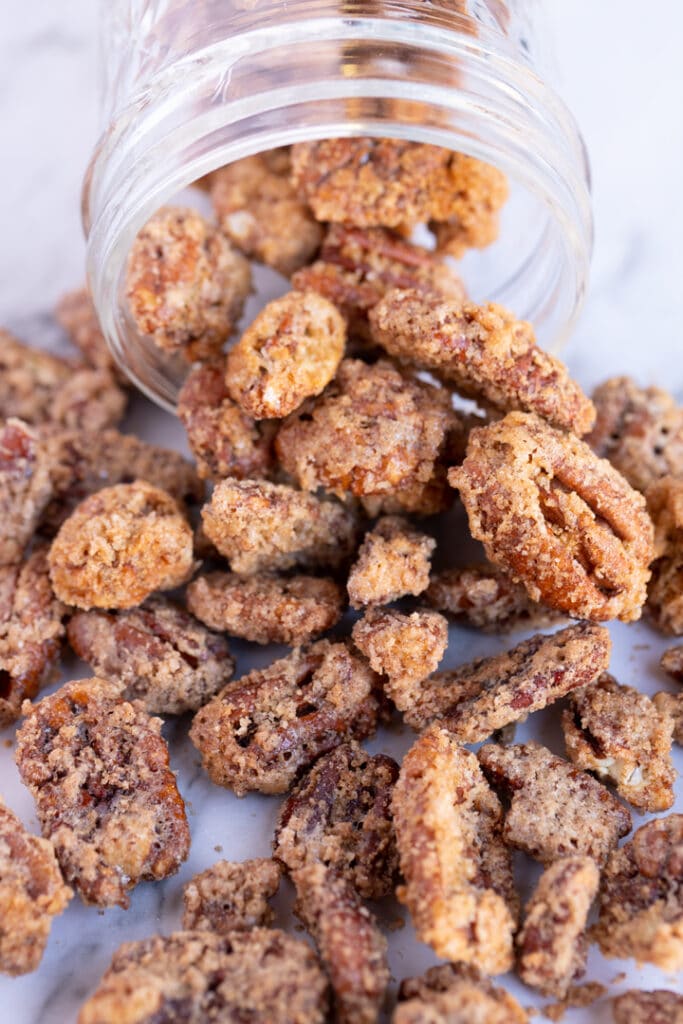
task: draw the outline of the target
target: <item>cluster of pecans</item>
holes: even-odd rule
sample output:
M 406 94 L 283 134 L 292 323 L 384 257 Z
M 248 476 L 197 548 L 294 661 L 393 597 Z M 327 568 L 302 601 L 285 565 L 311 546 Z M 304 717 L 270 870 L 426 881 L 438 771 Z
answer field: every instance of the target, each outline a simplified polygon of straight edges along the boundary
M 17 723 L 16 763 L 34 799 L 44 838 L 36 838 L 0 803 L 0 971 L 17 975 L 37 968 L 55 916 L 76 892 L 89 906 L 127 906 L 134 885 L 174 874 L 188 855 L 191 835 L 158 715 L 192 714 L 190 736 L 212 781 L 237 793 L 286 794 L 275 828 L 273 859 L 217 863 L 185 886 L 183 931 L 123 945 L 79 1017 L 79 1024 L 260 1021 L 275 1024 L 376 1024 L 390 984 L 385 937 L 369 903 L 395 894 L 409 910 L 416 933 L 446 963 L 401 983 L 393 1024 L 523 1024 L 528 1013 L 489 977 L 515 968 L 525 984 L 568 1005 L 596 996 L 595 986 L 577 987 L 591 940 L 609 957 L 630 957 L 673 971 L 683 968 L 683 814 L 658 818 L 633 832 L 630 809 L 661 813 L 674 805 L 671 744 L 683 737 L 683 691 L 648 697 L 610 676 L 609 620 L 635 621 L 645 609 L 655 628 L 683 635 L 683 412 L 666 393 L 615 377 L 588 399 L 560 361 L 537 347 L 531 326 L 499 306 L 473 304 L 447 258 L 493 241 L 507 188 L 498 170 L 437 147 L 384 139 L 345 139 L 301 144 L 239 161 L 208 177 L 215 222 L 187 209 L 163 208 L 141 231 L 130 254 L 126 297 L 140 335 L 190 368 L 177 408 L 197 464 L 117 430 L 126 406 L 126 384 L 111 360 L 86 292 L 65 297 L 56 315 L 82 353 L 78 363 L 43 353 L 0 333 L 0 725 Z M 440 672 L 451 617 L 492 632 L 558 624 L 495 656 Z M 488 562 L 434 571 L 435 541 L 423 519 L 447 511 L 457 493 Z M 291 291 L 266 305 L 226 353 L 251 287 L 251 261 L 263 262 L 291 280 Z M 617 1024 L 671 1020 L 683 1011 L 675 992 L 631 992 L 613 1001 Z M 515 723 L 561 700 L 566 759 L 535 743 L 512 743 Z M 360 746 L 392 714 L 418 733 L 402 764 Z M 292 652 L 235 680 L 228 637 L 291 646 Z M 296 913 L 316 947 L 275 928 L 271 904 L 284 871 L 296 888 Z M 95 674 L 30 703 L 57 674 L 63 637 Z M 511 867 L 515 849 L 540 862 L 544 871 L 522 915 Z M 661 660 L 670 677 L 683 682 L 683 648 L 673 648 Z M 415 225 L 428 224 L 436 245 L 428 251 L 409 240 Z M 348 604 L 357 614 L 345 635 L 338 626 Z M 598 899 L 598 923 L 587 929 L 589 910 Z M 457 398 L 474 400 L 477 412 L 464 412 Z

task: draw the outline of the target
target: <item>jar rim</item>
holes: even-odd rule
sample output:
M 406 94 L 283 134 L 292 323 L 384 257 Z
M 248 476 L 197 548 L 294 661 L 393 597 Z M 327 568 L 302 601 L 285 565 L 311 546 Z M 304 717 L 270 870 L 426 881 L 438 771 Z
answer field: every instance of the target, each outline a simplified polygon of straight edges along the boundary
M 118 113 L 97 145 L 83 184 L 83 218 L 88 241 L 88 278 L 103 330 L 116 358 L 137 385 L 155 401 L 173 411 L 180 379 L 151 347 L 143 351 L 119 301 L 127 256 L 135 235 L 153 213 L 189 184 L 223 164 L 276 146 L 327 137 L 366 136 L 401 138 L 448 147 L 492 163 L 538 196 L 548 215 L 545 237 L 490 298 L 505 303 L 526 282 L 530 308 L 514 311 L 539 323 L 553 311 L 560 324 L 554 338 L 570 333 L 585 298 L 593 237 L 588 160 L 579 129 L 565 104 L 528 66 L 495 51 L 489 34 L 475 37 L 460 30 L 399 20 L 360 17 L 351 19 L 316 18 L 288 23 L 286 40 L 281 29 L 261 28 L 215 43 L 166 67 Z M 309 46 L 340 43 L 416 49 L 467 71 L 458 88 L 389 74 L 348 78 L 335 74 L 313 84 L 308 80 L 244 97 L 230 98 L 230 80 L 241 62 L 275 55 L 294 69 Z M 400 120 L 372 115 L 373 105 L 385 101 L 402 111 Z M 356 103 L 357 115 L 349 117 L 348 103 Z M 424 123 L 416 123 L 418 111 L 425 111 Z M 567 308 L 557 314 L 561 296 Z

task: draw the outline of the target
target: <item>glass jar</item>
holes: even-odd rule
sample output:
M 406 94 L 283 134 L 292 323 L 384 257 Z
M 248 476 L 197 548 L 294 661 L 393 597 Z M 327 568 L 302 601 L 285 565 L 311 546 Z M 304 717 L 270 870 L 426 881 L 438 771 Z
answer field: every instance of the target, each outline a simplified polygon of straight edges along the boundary
M 138 230 L 158 208 L 212 169 L 256 152 L 302 140 L 347 136 L 382 136 L 430 143 L 464 152 L 499 167 L 508 176 L 512 194 L 502 214 L 500 238 L 490 248 L 467 254 L 460 268 L 473 299 L 497 301 L 534 323 L 541 343 L 556 349 L 571 330 L 585 296 L 592 243 L 589 171 L 583 142 L 571 114 L 538 72 L 543 58 L 540 5 L 531 0 L 169 0 L 106 0 L 103 31 L 107 127 L 93 156 L 84 185 L 83 211 L 88 243 L 88 274 L 93 298 L 113 352 L 143 392 L 172 409 L 186 369 L 137 334 L 127 313 L 123 289 L 128 251 Z

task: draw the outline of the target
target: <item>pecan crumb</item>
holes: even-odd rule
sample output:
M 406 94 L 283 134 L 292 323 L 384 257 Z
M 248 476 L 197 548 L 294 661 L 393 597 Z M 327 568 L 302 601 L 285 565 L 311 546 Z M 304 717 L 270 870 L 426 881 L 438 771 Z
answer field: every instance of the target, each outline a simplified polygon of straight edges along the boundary
M 238 862 L 220 861 L 192 878 L 183 888 L 184 915 L 182 924 L 185 930 L 211 931 L 221 935 L 228 935 L 232 932 L 272 924 L 275 915 L 268 901 L 277 892 L 280 882 L 280 868 L 274 860 L 259 858 Z
M 395 692 L 400 694 L 406 687 L 410 690 L 432 673 L 436 669 L 444 654 L 448 644 L 448 621 L 437 612 L 422 609 L 407 615 L 393 609 L 374 607 L 367 610 L 364 615 L 352 628 L 352 637 L 355 644 L 368 659 L 373 670 L 387 677 L 384 690 L 393 700 Z
M 351 606 L 357 609 L 367 605 L 386 604 L 408 595 L 418 596 L 428 586 L 430 562 L 436 543 L 434 539 L 412 527 L 408 520 L 397 516 L 384 516 L 375 525 L 365 536 L 349 574 L 347 586 Z

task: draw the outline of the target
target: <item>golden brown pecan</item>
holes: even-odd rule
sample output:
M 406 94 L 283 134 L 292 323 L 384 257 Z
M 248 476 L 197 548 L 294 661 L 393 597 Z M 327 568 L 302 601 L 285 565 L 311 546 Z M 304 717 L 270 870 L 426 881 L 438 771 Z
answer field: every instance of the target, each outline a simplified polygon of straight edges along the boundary
M 149 717 L 141 703 L 121 700 L 116 685 L 97 678 L 69 683 L 34 706 L 17 734 L 16 762 L 22 779 L 33 795 L 43 835 L 52 840 L 64 877 L 79 893 L 86 904 L 128 907 L 128 891 L 143 879 L 162 879 L 176 872 L 189 853 L 190 836 L 184 804 L 169 766 L 168 748 L 161 735 L 162 720 Z
M 132 246 L 127 266 L 126 295 L 131 315 L 140 333 L 164 351 L 181 354 L 189 361 L 208 359 L 218 353 L 238 322 L 251 284 L 250 265 L 219 230 L 194 211 L 177 207 L 167 207 L 160 210 L 139 232 Z
M 480 771 L 475 755 L 460 747 L 445 730 L 433 725 L 420 736 L 404 759 L 392 802 L 401 870 L 406 882 L 396 894 L 408 907 L 419 938 L 433 947 L 439 957 L 474 965 L 491 974 L 506 972 L 512 965 L 512 947 L 517 907 L 510 852 L 502 839 L 503 809 Z
M 356 646 L 368 659 L 373 670 L 388 678 L 384 688 L 390 696 L 395 686 L 399 689 L 414 687 L 432 673 L 438 666 L 448 645 L 448 624 L 446 618 L 435 612 L 421 609 L 407 615 L 392 608 L 369 608 L 353 626 L 352 637 Z
M 428 969 L 422 977 L 404 979 L 399 988 L 399 1003 L 392 1018 L 392 1024 L 527 1024 L 529 1018 L 518 1002 L 502 988 L 495 986 L 474 967 L 462 963 L 441 965 Z
M 514 582 L 493 564 L 485 564 L 451 568 L 433 574 L 425 594 L 426 601 L 437 610 L 451 617 L 465 620 L 468 624 L 488 632 L 499 632 L 550 625 L 561 617 L 559 613 L 531 600 L 523 584 Z
M 209 931 L 226 936 L 233 932 L 272 924 L 275 915 L 268 901 L 278 890 L 281 874 L 279 865 L 271 859 L 260 858 L 238 862 L 220 861 L 194 877 L 183 888 L 184 913 L 183 928 L 187 930 Z
M 624 993 L 613 1000 L 613 1014 L 615 1024 L 683 1024 L 683 995 L 668 990 L 643 991 L 631 990 Z
M 388 293 L 369 313 L 372 339 L 392 356 L 411 365 L 432 371 L 467 397 L 482 400 L 503 411 L 518 410 L 533 412 L 558 427 L 583 434 L 592 426 L 595 414 L 592 404 L 570 377 L 564 364 L 538 347 L 531 324 L 518 320 L 502 306 L 491 304 L 481 306 L 449 300 L 439 302 L 414 290 L 396 290 Z
M 588 855 L 602 865 L 620 838 L 631 830 L 631 815 L 606 788 L 590 776 L 535 742 L 522 745 L 501 746 L 488 743 L 480 749 L 478 756 L 484 772 L 495 787 L 500 789 L 511 801 L 505 822 L 504 835 L 507 842 L 545 864 L 566 856 Z
M 647 505 L 655 527 L 655 551 L 656 559 L 652 565 L 652 577 L 649 585 L 647 606 L 650 618 L 663 633 L 679 636 L 683 634 L 683 480 L 668 476 L 653 483 L 647 493 Z
M 119 367 L 103 335 L 95 308 L 88 287 L 84 287 L 62 295 L 55 309 L 55 318 L 74 344 L 78 347 L 89 368 L 108 371 L 122 387 L 130 386 L 129 378 Z
M 386 604 L 408 595 L 418 596 L 428 586 L 430 560 L 437 543 L 434 539 L 412 527 L 408 520 L 398 516 L 385 516 L 379 520 L 365 536 L 349 574 L 347 586 L 351 606 L 357 609 L 367 605 Z
M 343 644 L 319 641 L 309 646 L 296 649 L 289 655 L 230 684 L 196 715 L 189 736 L 201 754 L 205 769 L 216 784 L 228 787 L 240 796 L 251 790 L 269 793 L 286 792 L 299 774 L 319 756 L 351 738 L 361 739 L 373 733 L 377 722 L 378 705 L 374 693 L 377 681 L 370 669 Z
M 309 771 L 297 784 L 282 806 L 275 831 L 274 854 L 293 873 L 317 861 L 342 876 L 365 898 L 378 899 L 392 892 L 398 866 L 391 812 L 391 795 L 398 773 L 398 765 L 388 756 L 381 754 L 371 756 L 356 742 L 348 742 L 340 745 L 317 760 Z
M 433 205 L 430 227 L 435 234 L 437 249 L 459 259 L 464 255 L 468 248 L 484 248 L 496 240 L 499 229 L 499 210 L 507 200 L 509 192 L 507 179 L 503 173 L 491 165 L 462 153 L 453 153 L 448 163 L 448 171 L 441 186 L 441 200 Z
M 640 618 L 653 554 L 653 529 L 643 499 L 608 462 L 599 459 L 583 441 L 553 429 L 536 416 L 517 412 L 471 433 L 464 465 L 449 472 L 449 482 L 459 490 L 474 537 L 483 542 L 487 556 L 515 579 L 524 583 L 531 598 L 576 617 L 605 620 L 617 617 L 627 622 Z
M 11 565 L 18 562 L 35 531 L 41 516 L 52 494 L 48 459 L 45 449 L 34 430 L 20 420 L 12 418 L 0 424 L 0 565 Z

